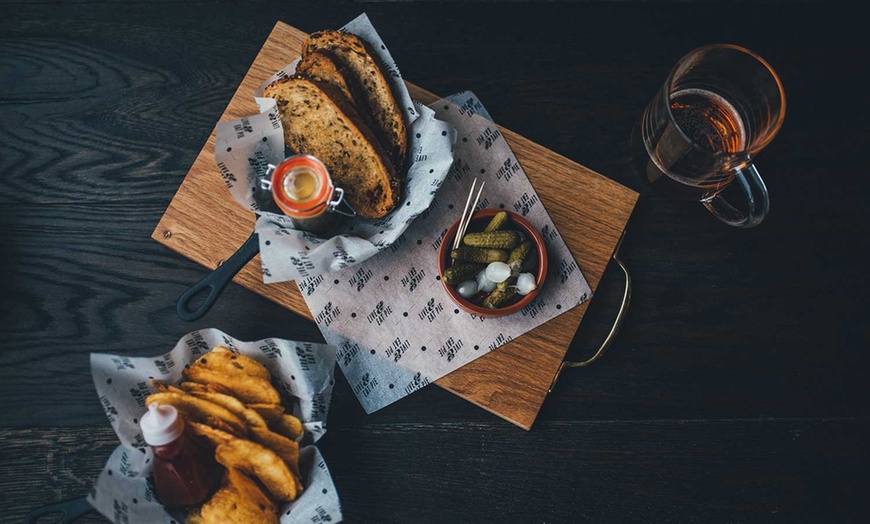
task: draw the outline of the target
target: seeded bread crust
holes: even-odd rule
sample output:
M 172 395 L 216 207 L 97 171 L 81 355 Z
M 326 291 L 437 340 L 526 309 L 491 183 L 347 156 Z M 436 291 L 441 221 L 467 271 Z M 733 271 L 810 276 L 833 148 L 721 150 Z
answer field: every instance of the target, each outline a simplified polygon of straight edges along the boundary
M 398 178 L 388 157 L 349 101 L 342 95 L 340 90 L 326 83 L 310 78 L 295 75 L 276 80 L 265 89 L 264 96 L 275 99 L 283 126 L 285 143 L 291 149 L 298 153 L 309 154 L 320 159 L 328 169 L 336 185 L 344 189 L 347 200 L 360 216 L 368 218 L 381 218 L 394 209 L 399 199 L 400 191 Z
M 303 45 L 302 56 L 305 57 L 316 52 L 326 54 L 338 65 L 347 82 L 360 114 L 364 115 L 384 148 L 388 153 L 397 172 L 403 171 L 408 145 L 407 132 L 403 116 L 383 72 L 362 40 L 354 35 L 334 30 L 325 30 L 312 33 Z
M 301 58 L 296 68 L 296 74 L 302 76 L 312 78 L 331 85 L 342 93 L 352 104 L 356 105 L 356 103 L 345 78 L 334 61 L 328 56 L 320 52 L 313 52 Z

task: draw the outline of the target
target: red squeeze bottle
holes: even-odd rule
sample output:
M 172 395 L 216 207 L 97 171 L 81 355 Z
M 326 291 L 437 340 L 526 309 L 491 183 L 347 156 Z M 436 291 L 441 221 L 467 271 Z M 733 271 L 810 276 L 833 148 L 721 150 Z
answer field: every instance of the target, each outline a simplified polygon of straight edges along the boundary
M 205 447 L 194 437 L 185 431 L 184 420 L 173 406 L 163 405 L 153 402 L 148 407 L 148 412 L 143 415 L 140 422 L 144 440 L 154 451 L 153 476 L 157 497 L 165 508 L 178 509 L 202 502 L 216 489 L 221 477 L 221 466 L 215 461 L 213 452 Z

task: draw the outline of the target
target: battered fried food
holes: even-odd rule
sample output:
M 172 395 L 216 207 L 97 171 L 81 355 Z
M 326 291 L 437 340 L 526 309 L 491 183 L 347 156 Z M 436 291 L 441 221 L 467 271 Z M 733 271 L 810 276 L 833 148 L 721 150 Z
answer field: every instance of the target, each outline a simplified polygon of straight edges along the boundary
M 265 494 L 259 484 L 253 479 L 235 468 L 231 468 L 227 470 L 227 481 L 238 489 L 240 493 L 244 495 L 262 509 L 277 512 L 278 508 L 274 501 Z
M 279 522 L 275 505 L 259 488 L 255 482 L 233 468 L 229 468 L 218 491 L 203 505 L 200 511 L 204 524 L 275 524 Z
M 285 462 L 273 451 L 261 445 L 245 439 L 236 439 L 216 447 L 215 454 L 216 460 L 227 468 L 236 468 L 260 481 L 274 498 L 280 501 L 294 501 L 298 494 L 297 485 L 292 473 Z
M 160 392 L 170 392 L 184 394 L 185 392 L 184 390 L 179 388 L 175 386 L 169 385 L 164 382 L 157 380 L 152 380 L 152 385 Z
M 187 422 L 194 434 L 202 438 L 211 444 L 211 446 L 215 448 L 220 445 L 228 443 L 237 438 L 231 434 L 201 423 L 191 421 Z
M 285 463 L 292 473 L 297 492 L 302 490 L 298 464 L 299 456 L 299 448 L 298 443 L 283 436 L 272 432 L 264 427 L 249 427 L 252 440 L 273 451 Z M 191 429 L 194 433 L 210 443 L 212 447 L 216 448 L 222 445 L 227 444 L 237 439 L 235 436 L 200 423 L 190 422 Z
M 284 414 L 283 415 L 269 424 L 270 429 L 295 441 L 301 437 L 304 431 L 304 427 L 300 419 L 292 415 Z
M 258 412 L 267 423 L 269 429 L 275 432 L 293 440 L 298 440 L 302 435 L 304 431 L 304 426 L 300 419 L 290 414 L 284 413 L 284 407 L 279 405 L 259 404 L 250 404 L 246 407 Z
M 153 394 L 146 398 L 146 405 L 156 402 L 161 405 L 170 405 L 176 408 L 187 421 L 193 421 L 208 425 L 223 431 L 239 436 L 247 436 L 247 429 L 244 422 L 224 407 L 196 397 L 190 394 L 167 391 Z
M 281 402 L 280 395 L 267 379 L 247 374 L 239 370 L 232 371 L 228 369 L 220 371 L 216 371 L 205 366 L 191 366 L 183 371 L 185 379 L 203 384 L 210 385 L 214 384 L 229 391 L 233 395 L 246 404 L 253 403 L 277 404 Z
M 297 442 L 277 433 L 271 431 L 265 427 L 251 427 L 251 439 L 274 451 L 288 466 L 298 479 L 299 473 L 298 465 L 299 455 L 299 446 Z
M 201 514 L 201 507 L 196 507 L 188 514 L 186 520 L 186 524 L 206 524 L 206 523 Z
M 259 427 L 266 428 L 267 424 L 263 417 L 256 411 L 248 407 L 238 399 L 232 396 L 210 391 L 192 391 L 190 394 L 198 398 L 220 405 L 228 410 L 245 422 L 250 427 Z
M 279 509 L 276 503 L 265 493 L 263 488 L 253 479 L 235 468 L 229 468 L 226 473 L 226 479 L 229 484 L 233 486 L 244 496 L 265 511 L 267 510 L 275 514 Z
M 202 392 L 206 392 L 210 390 L 208 385 L 190 381 L 184 381 L 179 384 L 179 388 L 189 393 Z
M 283 415 L 285 410 L 283 405 L 279 404 L 252 404 L 254 403 L 246 405 L 251 409 L 257 411 L 268 423 L 279 418 Z
M 223 346 L 217 346 L 207 354 L 202 356 L 193 363 L 190 367 L 204 367 L 213 371 L 233 373 L 240 372 L 267 380 L 271 380 L 271 376 L 267 368 L 252 358 L 236 353 Z
M 146 404 L 155 403 L 174 406 L 182 415 L 191 432 L 214 449 L 215 459 L 227 469 L 221 486 L 203 505 L 191 509 L 185 524 L 273 524 L 278 522 L 278 504 L 295 500 L 303 490 L 299 468 L 299 440 L 304 432 L 304 426 L 298 418 L 288 413 L 279 393 L 271 384 L 271 377 L 264 366 L 250 358 L 241 356 L 220 345 L 183 371 L 184 380 L 176 386 L 157 380 L 151 381 L 158 392 L 147 397 Z
M 216 384 L 206 384 L 190 381 L 184 381 L 179 384 L 179 388 L 190 393 L 197 392 L 210 392 L 219 393 L 227 395 L 232 395 L 231 391 Z
M 207 385 L 190 382 L 185 382 L 181 384 L 187 389 L 174 389 L 213 403 L 222 406 L 242 420 L 249 426 L 263 427 L 267 427 L 265 420 L 257 411 L 246 405 L 237 398 L 231 395 L 219 392 Z M 274 405 L 283 412 L 283 406 L 279 405 Z

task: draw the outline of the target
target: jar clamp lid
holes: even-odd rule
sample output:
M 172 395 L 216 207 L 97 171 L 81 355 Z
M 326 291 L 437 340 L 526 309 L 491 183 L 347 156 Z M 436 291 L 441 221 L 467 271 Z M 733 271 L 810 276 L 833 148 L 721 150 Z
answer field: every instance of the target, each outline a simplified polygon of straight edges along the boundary
M 283 212 L 292 218 L 301 219 L 316 217 L 325 212 L 333 212 L 348 216 L 356 216 L 355 210 L 344 200 L 345 191 L 341 188 L 335 186 L 325 165 L 314 156 L 301 154 L 291 156 L 277 166 L 269 164 L 265 174 L 259 181 L 260 188 L 272 193 L 274 201 Z

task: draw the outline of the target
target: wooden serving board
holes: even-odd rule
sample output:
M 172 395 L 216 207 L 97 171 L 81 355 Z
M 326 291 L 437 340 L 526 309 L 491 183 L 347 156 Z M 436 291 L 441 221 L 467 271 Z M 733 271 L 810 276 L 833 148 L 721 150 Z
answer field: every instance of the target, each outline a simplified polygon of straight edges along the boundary
M 637 193 L 508 130 L 498 127 L 518 159 L 594 292 L 639 197 Z M 531 427 L 587 308 L 588 303 L 572 309 L 496 350 L 485 355 L 435 382 L 439 386 L 527 430 Z M 226 189 L 214 162 L 215 135 L 213 131 L 152 234 L 152 239 L 212 270 L 229 257 L 252 233 L 255 217 L 235 201 Z M 279 21 L 269 36 L 219 121 L 232 120 L 258 113 L 252 92 L 267 78 L 300 55 L 302 43 L 308 34 Z M 312 320 L 312 316 L 295 283 L 263 284 L 259 254 L 234 278 L 237 283 Z M 427 104 L 441 98 L 409 83 L 408 88 L 413 98 Z

